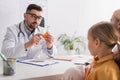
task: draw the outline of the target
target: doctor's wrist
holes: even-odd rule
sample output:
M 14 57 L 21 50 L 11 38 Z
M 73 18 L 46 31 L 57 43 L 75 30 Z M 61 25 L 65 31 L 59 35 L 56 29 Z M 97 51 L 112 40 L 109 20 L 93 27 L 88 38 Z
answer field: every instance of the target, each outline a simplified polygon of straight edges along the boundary
M 53 48 L 53 44 L 52 46 L 46 48 L 49 50 Z
M 28 42 L 27 42 L 24 44 L 25 48 L 26 49 L 32 46 L 33 45 L 30 41 Z

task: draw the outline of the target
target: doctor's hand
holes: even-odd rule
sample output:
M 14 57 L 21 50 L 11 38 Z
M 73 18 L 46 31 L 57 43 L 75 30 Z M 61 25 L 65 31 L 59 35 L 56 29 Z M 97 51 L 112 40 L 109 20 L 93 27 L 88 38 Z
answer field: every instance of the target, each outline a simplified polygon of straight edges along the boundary
M 31 40 L 26 43 L 25 44 L 25 45 L 26 50 L 29 46 L 30 47 L 35 44 L 36 45 L 38 45 L 39 42 L 41 38 L 40 39 L 41 34 L 36 34 L 32 36 Z
M 44 38 L 46 42 L 47 48 L 52 48 L 54 39 L 55 38 L 51 35 L 49 34 Z

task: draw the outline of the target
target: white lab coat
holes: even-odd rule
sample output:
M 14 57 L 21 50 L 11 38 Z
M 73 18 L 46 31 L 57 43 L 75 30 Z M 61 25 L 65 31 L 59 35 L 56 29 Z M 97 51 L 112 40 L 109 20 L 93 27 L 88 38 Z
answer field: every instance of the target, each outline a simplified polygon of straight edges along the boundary
M 33 58 L 37 56 L 39 56 L 39 58 L 45 58 L 43 59 L 48 58 L 51 56 L 53 56 L 56 54 L 56 49 L 54 45 L 53 44 L 52 53 L 51 55 L 48 53 L 48 50 L 44 39 L 41 39 L 38 45 L 34 45 L 27 49 L 27 51 L 26 51 L 24 46 L 25 42 L 29 41 L 29 39 L 27 33 L 26 34 L 24 26 L 24 22 L 25 21 L 21 22 L 21 26 L 20 27 L 22 31 L 25 35 L 24 37 L 23 34 L 20 33 L 20 37 L 18 37 L 19 29 L 19 24 L 12 26 L 7 28 L 7 32 L 3 41 L 2 48 L 1 52 L 8 58 L 20 58 L 22 57 Z M 40 33 L 43 33 L 44 32 L 44 28 L 40 27 L 39 26 Z M 37 31 L 39 30 L 35 29 L 35 33 L 39 32 Z M 31 36 L 30 39 L 32 36 L 31 34 Z

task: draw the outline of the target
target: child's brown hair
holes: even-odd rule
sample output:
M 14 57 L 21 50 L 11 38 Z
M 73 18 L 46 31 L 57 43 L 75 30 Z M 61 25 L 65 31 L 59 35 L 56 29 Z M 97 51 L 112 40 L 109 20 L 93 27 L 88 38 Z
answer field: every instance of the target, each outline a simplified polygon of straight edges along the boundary
M 114 54 L 114 57 L 115 61 L 118 65 L 120 69 L 120 45 L 118 41 L 119 37 L 120 34 L 119 34 L 114 25 L 111 24 L 113 23 L 105 22 L 100 22 L 92 26 L 89 30 L 89 32 L 91 32 L 92 37 L 95 41 L 96 38 L 98 38 L 108 46 L 108 48 L 112 49 L 111 50 L 112 52 L 112 50 L 115 46 L 116 44 L 117 46 L 117 52 L 118 53 Z

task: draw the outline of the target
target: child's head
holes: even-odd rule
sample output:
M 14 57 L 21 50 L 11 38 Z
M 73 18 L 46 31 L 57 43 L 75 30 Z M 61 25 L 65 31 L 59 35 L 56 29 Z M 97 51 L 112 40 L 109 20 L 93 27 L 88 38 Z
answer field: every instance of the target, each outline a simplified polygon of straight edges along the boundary
M 112 48 L 117 44 L 119 33 L 118 32 L 112 24 L 108 22 L 100 22 L 96 24 L 91 27 L 88 32 L 88 47 L 90 51 L 90 53 L 94 56 L 98 55 L 96 56 L 100 57 L 103 57 L 107 55 L 112 53 Z M 118 53 L 119 54 L 120 54 L 119 50 Z

